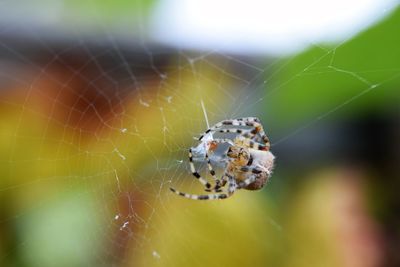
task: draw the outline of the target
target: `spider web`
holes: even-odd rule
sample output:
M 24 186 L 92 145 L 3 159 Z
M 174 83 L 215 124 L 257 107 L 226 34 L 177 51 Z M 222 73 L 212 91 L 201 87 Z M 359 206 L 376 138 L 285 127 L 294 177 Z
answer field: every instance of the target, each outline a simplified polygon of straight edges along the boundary
M 16 264 L 51 266 L 56 262 L 67 262 L 69 266 L 98 265 L 135 266 L 170 265 L 179 258 L 178 262 L 202 266 L 202 260 L 210 255 L 201 255 L 202 246 L 219 248 L 222 242 L 243 238 L 244 242 L 263 243 L 262 237 L 248 231 L 242 217 L 249 219 L 255 229 L 263 228 L 260 236 L 269 235 L 276 239 L 288 238 L 274 210 L 279 207 L 275 181 L 281 178 L 279 156 L 290 145 L 297 142 L 297 137 L 317 125 L 327 123 L 330 118 L 352 106 L 362 105 L 362 99 L 374 91 L 383 90 L 400 76 L 399 67 L 376 66 L 372 69 L 347 68 L 337 61 L 350 38 L 333 45 L 310 44 L 316 53 L 312 60 L 305 61 L 298 70 L 298 56 L 272 57 L 237 56 L 220 50 L 193 51 L 148 43 L 145 11 L 141 11 L 128 23 L 138 26 L 125 35 L 101 22 L 97 24 L 96 34 L 91 35 L 90 29 L 59 26 L 44 30 L 41 25 L 31 25 L 23 19 L 17 22 L 4 20 L 0 27 L 1 75 L 2 143 L 0 192 L 2 200 L 0 223 L 4 242 L 0 242 L 0 261 L 4 266 Z M 224 119 L 259 116 L 272 143 L 272 151 L 278 155 L 278 165 L 271 185 L 261 193 L 238 192 L 231 201 L 199 203 L 179 198 L 167 189 L 172 186 L 186 192 L 201 193 L 201 185 L 190 176 L 186 149 L 198 145 L 192 137 L 197 137 L 211 125 Z M 307 108 L 294 101 L 286 102 L 287 96 L 308 93 L 307 89 L 295 92 L 290 85 L 305 78 L 324 79 L 324 75 L 333 73 L 356 85 L 353 89 L 332 100 L 329 105 L 316 104 Z M 211 225 L 226 229 L 217 239 L 213 230 L 204 235 Z M 14 16 L 26 18 L 31 10 L 22 8 L 13 11 Z M 1 2 L 0 6 L 6 11 L 16 7 L 9 2 Z M 207 174 L 204 164 L 197 165 L 204 178 Z M 271 253 L 284 253 L 284 249 L 271 247 Z M 251 213 L 264 214 L 253 218 L 245 207 L 253 207 Z M 165 248 L 172 244 L 177 247 L 175 254 Z M 301 115 L 289 115 L 303 109 L 307 110 Z M 89 5 L 96 15 L 95 2 Z M 116 25 L 125 24 L 125 20 L 121 18 Z M 287 78 L 280 79 L 286 73 L 293 73 Z M 372 72 L 374 79 L 364 78 Z M 244 229 L 233 229 L 230 223 L 235 227 L 239 225 Z M 292 112 L 276 113 L 287 109 Z

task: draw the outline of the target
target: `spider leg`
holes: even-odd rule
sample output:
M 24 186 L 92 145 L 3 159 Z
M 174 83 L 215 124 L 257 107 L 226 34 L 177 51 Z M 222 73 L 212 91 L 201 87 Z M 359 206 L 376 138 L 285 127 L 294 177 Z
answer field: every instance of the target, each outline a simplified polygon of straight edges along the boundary
M 263 127 L 259 121 L 249 121 L 246 126 L 253 127 L 254 127 L 251 131 L 250 133 L 254 135 L 256 137 L 252 137 L 255 139 L 257 138 L 256 136 L 259 135 L 264 143 L 265 143 L 265 146 L 269 148 L 270 147 L 270 143 L 269 139 L 265 133 Z
M 254 123 L 258 123 L 259 124 L 261 123 L 259 119 L 255 117 L 243 117 L 245 118 L 232 119 L 228 120 L 224 120 L 214 125 L 211 129 L 216 128 L 220 128 L 223 126 L 253 126 Z
M 192 150 L 190 148 L 189 150 L 189 162 L 191 171 L 194 177 L 196 177 L 199 182 L 206 188 L 206 190 L 211 188 L 211 184 L 206 180 L 202 177 L 201 176 L 196 170 L 194 165 L 193 160 Z
M 224 126 L 251 126 L 253 125 L 248 125 L 248 123 L 258 122 L 259 124 L 260 120 L 258 118 L 254 117 L 246 117 L 248 118 L 243 118 L 228 120 L 224 120 L 215 124 L 206 131 L 199 137 L 199 141 L 201 141 L 203 137 L 207 134 L 212 131 L 217 131 L 215 130 L 219 129 Z
M 205 152 L 205 159 L 210 173 L 216 183 L 216 189 L 220 188 L 219 183 L 220 185 L 220 179 L 217 178 L 214 169 L 213 169 L 209 155 L 209 151 L 213 151 L 217 149 L 219 143 L 228 143 L 233 146 L 233 141 L 230 139 L 214 139 L 208 144 L 207 145 L 208 147 Z M 189 158 L 191 170 L 193 175 L 200 180 L 201 183 L 206 187 L 204 191 L 210 192 L 212 191 L 208 185 L 206 180 L 202 178 L 198 178 L 199 176 L 197 172 L 195 170 L 193 162 L 193 156 L 191 148 L 189 151 Z
M 218 189 L 219 189 L 220 181 L 216 176 L 215 172 L 211 164 L 211 162 L 209 158 L 208 153 L 206 153 L 205 157 L 206 159 L 208 168 L 210 173 L 214 180 L 216 184 L 213 189 L 213 190 Z M 208 188 L 204 190 L 209 192 L 212 190 Z
M 254 117 L 250 117 L 248 118 L 243 118 L 244 123 L 245 121 L 245 126 L 254 127 L 254 129 L 252 129 L 250 133 L 253 134 L 253 137 L 258 135 L 259 134 L 262 140 L 265 144 L 265 146 L 269 148 L 270 147 L 270 143 L 269 139 L 265 133 L 262 125 L 260 120 L 258 118 Z
M 249 139 L 243 138 L 239 139 L 237 139 L 237 142 L 239 142 L 244 146 L 248 148 L 254 149 L 256 150 L 267 151 L 269 150 L 269 146 L 265 145 L 255 141 Z
M 221 190 L 220 189 L 224 187 L 226 185 L 227 181 L 227 179 L 226 178 L 230 176 L 226 173 L 223 174 L 220 179 L 217 178 L 214 171 L 209 158 L 208 153 L 206 153 L 205 157 L 206 159 L 208 168 L 211 175 L 216 183 L 216 185 L 211 189 L 205 189 L 205 191 L 210 192 L 221 192 Z M 215 144 L 222 143 L 229 143 L 230 145 L 234 145 L 231 139 L 214 139 L 213 142 L 217 143 Z
M 221 133 L 236 133 L 243 136 L 247 138 L 251 138 L 252 139 L 259 135 L 265 144 L 266 147 L 270 148 L 270 143 L 269 139 L 265 133 L 262 125 L 259 119 L 255 117 L 248 117 L 246 118 L 227 120 L 221 121 L 210 128 L 201 135 L 198 140 L 201 141 L 204 136 L 210 132 L 215 132 L 217 131 Z M 219 129 L 224 126 L 236 126 L 253 127 L 252 131 L 234 128 L 226 129 Z
M 222 192 L 221 188 L 225 186 L 226 182 L 227 182 L 225 178 L 228 177 L 228 174 L 226 173 L 225 172 L 219 180 L 216 176 L 216 174 L 211 164 L 209 157 L 207 152 L 205 156 L 207 163 L 207 164 L 209 171 L 215 182 L 215 186 L 211 189 L 205 189 L 205 191 L 210 192 Z M 223 139 L 218 139 L 218 141 L 222 141 L 225 142 L 225 140 Z
M 224 134 L 231 133 L 236 134 L 245 138 L 250 139 L 254 141 L 258 141 L 260 138 L 252 129 L 248 130 L 249 129 L 230 128 L 225 128 L 227 129 L 217 129 L 211 132 L 224 133 Z M 213 141 L 217 141 L 217 143 L 223 143 L 225 142 L 230 144 L 233 145 L 232 140 L 233 139 L 229 139 L 225 138 L 224 139 L 220 138 L 215 138 L 217 139 L 213 139 Z M 202 136 L 197 140 L 200 141 L 201 141 L 204 136 Z
M 226 133 L 235 133 L 240 135 L 244 135 L 242 136 L 250 138 L 255 135 L 250 131 L 245 129 L 233 128 L 228 128 L 224 129 L 217 129 L 213 132 Z
M 222 192 L 222 187 L 223 189 L 226 184 L 228 180 L 228 178 L 227 180 L 228 176 L 226 172 L 221 178 L 217 180 L 216 184 L 212 189 L 208 190 L 205 190 L 209 192 L 214 192 L 219 193 L 217 192 Z
M 208 152 L 207 150 L 205 157 L 209 171 L 211 175 L 216 183 L 216 185 L 211 189 L 205 189 L 205 191 L 210 192 L 221 192 L 220 188 L 224 187 L 227 181 L 226 179 L 227 175 L 226 173 L 219 179 L 217 178 L 214 170 L 211 164 L 211 161 L 208 154 Z M 234 145 L 233 141 L 230 139 L 222 139 L 218 138 L 212 140 L 215 146 L 212 150 L 215 150 L 220 143 L 227 143 L 230 145 Z
M 233 194 L 225 193 L 212 194 L 206 195 L 202 195 L 190 194 L 182 192 L 179 191 L 171 187 L 170 186 L 170 190 L 174 193 L 180 196 L 191 199 L 196 200 L 210 200 L 221 199 L 225 199 L 231 196 Z
M 220 191 L 220 188 L 226 187 L 225 186 L 228 180 L 227 178 L 229 177 L 225 174 L 221 177 L 219 186 L 216 185 L 214 188 L 214 189 L 217 193 L 219 189 Z
M 171 191 L 176 194 L 186 198 L 197 200 L 208 200 L 225 199 L 233 195 L 234 193 L 237 189 L 237 185 L 233 177 L 229 176 L 229 186 L 228 191 L 220 193 L 214 194 L 202 195 L 190 194 L 182 192 L 179 191 L 173 188 L 170 188 Z

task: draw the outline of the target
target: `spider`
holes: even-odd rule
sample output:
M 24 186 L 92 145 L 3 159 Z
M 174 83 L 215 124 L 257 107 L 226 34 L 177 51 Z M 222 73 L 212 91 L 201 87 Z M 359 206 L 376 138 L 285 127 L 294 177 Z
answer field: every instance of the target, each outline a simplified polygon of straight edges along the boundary
M 173 188 L 169 189 L 176 194 L 189 199 L 200 200 L 225 199 L 233 195 L 237 189 L 256 190 L 263 188 L 271 176 L 275 158 L 270 151 L 270 142 L 264 131 L 259 119 L 255 117 L 246 117 L 237 119 L 221 121 L 203 133 L 198 139 L 198 141 L 206 140 L 209 135 L 213 133 L 232 133 L 236 134 L 234 139 L 227 139 L 219 138 L 208 141 L 205 157 L 209 171 L 215 182 L 214 187 L 196 171 L 193 161 L 193 151 L 191 147 L 189 150 L 189 162 L 191 171 L 194 177 L 203 185 L 206 192 L 212 192 L 212 194 L 199 195 L 183 193 Z M 228 149 L 224 152 L 225 169 L 224 173 L 220 179 L 217 178 L 209 157 L 208 151 L 214 152 L 220 143 L 229 143 Z M 228 184 L 228 188 L 224 189 L 226 184 Z M 249 130 L 243 127 L 251 127 Z

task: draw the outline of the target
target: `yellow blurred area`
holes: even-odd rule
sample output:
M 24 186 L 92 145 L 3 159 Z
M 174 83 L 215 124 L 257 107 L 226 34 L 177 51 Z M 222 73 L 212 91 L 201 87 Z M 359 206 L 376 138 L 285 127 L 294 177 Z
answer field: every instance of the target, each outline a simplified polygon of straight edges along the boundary
M 227 201 L 207 202 L 194 201 L 178 198 L 174 194 L 155 207 L 156 211 L 151 221 L 151 228 L 148 232 L 143 255 L 141 251 L 134 249 L 128 252 L 129 258 L 127 266 L 243 266 L 263 266 L 276 260 L 276 254 L 280 252 L 281 248 L 279 244 L 282 229 L 274 220 L 276 213 L 266 199 L 262 195 L 249 192 L 241 192 Z
M 143 247 L 139 249 L 133 244 L 127 254 L 129 259 L 125 266 L 275 266 L 376 266 L 382 265 L 381 236 L 379 228 L 368 216 L 363 203 L 363 187 L 360 183 L 361 174 L 351 170 L 335 171 L 327 170 L 314 176 L 292 197 L 293 201 L 287 205 L 280 205 L 259 193 L 251 192 L 239 192 L 232 199 L 210 203 L 185 200 L 172 196 L 153 206 L 154 212 L 149 223 Z

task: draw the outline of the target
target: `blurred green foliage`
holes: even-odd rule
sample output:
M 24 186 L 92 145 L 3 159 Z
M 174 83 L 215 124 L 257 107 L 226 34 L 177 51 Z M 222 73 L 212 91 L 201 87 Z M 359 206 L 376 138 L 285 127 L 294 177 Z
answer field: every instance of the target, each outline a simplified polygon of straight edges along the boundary
M 266 114 L 278 114 L 275 122 L 282 127 L 294 124 L 301 124 L 305 121 L 327 115 L 338 117 L 378 109 L 383 111 L 397 107 L 400 100 L 400 51 L 399 47 L 400 41 L 399 27 L 400 23 L 400 9 L 397 9 L 381 22 L 355 37 L 340 44 L 326 45 L 317 45 L 295 57 L 291 57 L 277 64 L 277 68 L 272 72 L 273 76 L 266 86 L 267 93 L 266 100 L 269 104 L 266 108 Z M 270 120 L 275 120 L 273 115 Z M 271 97 L 274 101 L 268 101 Z

